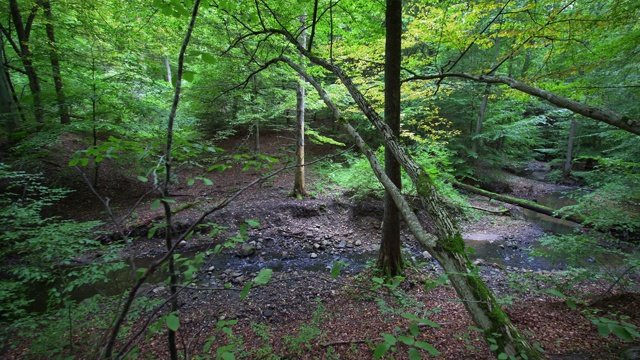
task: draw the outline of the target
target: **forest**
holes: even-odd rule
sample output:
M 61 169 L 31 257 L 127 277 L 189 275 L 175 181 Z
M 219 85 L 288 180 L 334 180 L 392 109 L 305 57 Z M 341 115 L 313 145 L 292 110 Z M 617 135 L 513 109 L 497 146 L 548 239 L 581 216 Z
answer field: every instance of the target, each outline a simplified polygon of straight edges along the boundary
M 151 0 L 0 0 L 0 356 L 14 359 L 640 359 L 640 119 L 640 2 L 632 0 L 443 1 L 397 0 Z

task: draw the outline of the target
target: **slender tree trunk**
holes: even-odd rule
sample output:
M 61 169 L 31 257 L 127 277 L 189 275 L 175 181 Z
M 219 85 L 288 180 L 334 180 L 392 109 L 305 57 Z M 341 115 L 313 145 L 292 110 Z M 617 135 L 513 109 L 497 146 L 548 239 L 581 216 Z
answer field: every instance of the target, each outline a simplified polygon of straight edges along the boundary
M 491 84 L 486 84 L 484 93 L 482 99 L 476 124 L 474 133 L 474 137 L 472 141 L 472 150 L 474 154 L 478 155 L 478 152 L 481 145 L 481 141 L 478 137 L 482 132 L 482 128 L 485 117 L 489 95 L 490 95 Z M 493 69 L 495 62 L 499 56 L 500 42 L 500 38 L 494 38 L 494 45 L 495 46 L 494 53 L 494 57 L 491 66 Z M 494 73 L 492 71 L 490 74 Z
M 564 166 L 563 173 L 564 178 L 568 178 L 571 172 L 571 167 L 573 151 L 577 121 L 576 121 L 575 117 L 572 117 L 568 141 L 567 151 L 566 158 Z
M 40 82 L 34 67 L 33 64 L 29 41 L 29 35 L 25 29 L 20 11 L 16 0 L 9 0 L 11 16 L 14 23 L 20 46 L 20 57 L 24 67 L 29 82 L 29 86 L 33 97 L 34 111 L 35 118 L 38 123 L 44 123 L 45 119 L 44 111 L 42 103 L 41 94 Z
M 260 151 L 260 119 L 256 116 L 253 126 L 254 128 L 254 152 L 259 155 Z M 253 85 L 252 98 L 252 102 L 255 103 L 258 95 L 258 86 L 257 73 L 253 77 Z
M 301 76 L 297 84 L 296 95 L 296 124 L 295 128 L 296 140 L 296 167 L 294 183 L 294 187 L 292 195 L 298 197 L 306 196 L 305 172 L 305 168 L 303 165 L 305 161 L 305 141 L 304 137 L 305 121 L 305 90 L 303 84 L 304 80 Z M 306 47 L 306 31 L 302 31 L 300 41 L 301 46 Z M 307 15 L 302 15 L 300 19 L 301 23 L 303 27 Z
M 402 22 L 402 0 L 387 0 L 386 9 L 385 73 L 385 121 L 398 139 L 400 134 L 401 94 L 401 88 L 400 75 L 402 55 L 401 50 Z M 378 255 L 377 265 L 384 273 L 393 276 L 400 274 L 403 266 L 400 236 L 400 215 L 390 192 L 385 192 L 381 246 Z M 401 190 L 401 168 L 392 151 L 385 147 L 385 172 L 397 188 Z
M 172 85 L 173 87 L 172 81 L 172 77 L 170 64 L 169 57 L 167 56 L 164 57 L 164 61 L 167 77 L 167 81 L 171 87 Z
M 482 133 L 482 127 L 485 116 L 486 109 L 491 86 L 490 84 L 486 84 L 484 93 L 482 98 L 477 120 L 474 133 L 474 137 L 472 141 L 472 152 L 477 155 L 481 144 L 479 143 L 481 142 L 479 138 L 476 138 Z
M 50 1 L 46 0 L 42 2 L 42 4 L 46 19 L 46 32 L 48 37 L 49 43 L 50 60 L 52 68 L 52 72 L 56 94 L 61 124 L 70 124 L 70 116 L 66 101 L 60 68 L 59 53 L 58 49 L 56 45 L 54 28 L 53 23 L 53 18 Z
M 8 134 L 12 134 L 18 127 L 20 123 L 17 107 L 12 96 L 11 83 L 10 85 L 8 74 L 4 66 L 4 47 L 0 43 L 0 123 L 2 127 Z M 0 42 L 4 40 L 0 37 Z

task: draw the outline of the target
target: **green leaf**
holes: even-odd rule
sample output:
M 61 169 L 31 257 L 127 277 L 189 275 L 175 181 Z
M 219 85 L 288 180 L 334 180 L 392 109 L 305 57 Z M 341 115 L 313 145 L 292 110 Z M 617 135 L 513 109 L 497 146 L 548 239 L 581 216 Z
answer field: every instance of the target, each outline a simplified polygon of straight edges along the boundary
M 214 338 L 212 337 L 213 338 L 208 338 L 203 348 L 203 353 L 208 353 L 212 345 Z
M 629 342 L 633 341 L 633 338 L 626 328 L 619 325 L 613 325 L 612 328 L 613 328 L 613 332 L 617 337 L 621 339 Z
M 192 71 L 184 71 L 182 75 L 183 75 L 183 79 L 189 82 L 193 82 L 194 78 L 194 77 L 196 73 Z
M 215 64 L 217 59 L 213 56 L 207 53 L 203 53 L 202 56 L 202 60 L 207 63 L 210 64 Z
M 414 345 L 417 349 L 418 348 L 425 350 L 431 355 L 436 356 L 440 354 L 438 350 L 436 349 L 430 344 L 426 342 L 418 341 L 416 341 Z
M 210 179 L 203 177 L 199 178 L 203 181 L 205 185 L 210 186 L 214 185 L 214 184 Z
M 176 313 L 171 313 L 167 315 L 166 320 L 166 324 L 169 329 L 173 331 L 177 331 L 179 327 L 179 318 L 174 314 Z
M 395 345 L 397 342 L 396 337 L 390 334 L 383 334 L 383 337 L 384 341 L 390 345 Z
M 72 159 L 71 161 L 70 159 L 69 165 L 70 167 L 74 167 L 75 166 L 79 163 L 80 159 Z
M 235 360 L 235 357 L 233 353 L 227 352 L 225 352 L 220 355 L 223 360 Z
M 246 224 L 250 226 L 248 227 L 255 228 L 260 226 L 260 221 L 255 219 L 249 219 L 245 220 Z
M 144 176 L 139 176 L 141 175 L 137 176 L 137 179 L 140 181 L 145 183 L 148 182 L 148 178 Z
M 193 186 L 195 182 L 195 179 L 191 178 L 190 177 L 187 181 L 187 185 L 189 186 Z
M 156 211 L 161 203 L 161 200 L 160 199 L 156 199 L 152 204 L 152 205 L 151 209 L 155 211 L 155 209 Z
M 420 352 L 415 348 L 410 348 L 409 351 L 409 359 L 412 360 L 421 360 L 422 358 L 422 356 Z
M 374 351 L 373 358 L 375 359 L 379 359 L 390 349 L 391 345 L 386 342 L 383 342 L 377 346 Z
M 268 283 L 270 281 L 273 271 L 272 269 L 262 269 L 255 278 L 254 281 L 256 285 L 264 285 Z
M 246 283 L 241 293 L 240 294 L 240 300 L 242 300 L 248 295 L 251 288 L 253 284 L 254 283 L 250 281 Z
M 401 335 L 400 337 L 399 335 L 397 340 L 405 344 L 410 346 L 414 344 L 415 340 L 413 336 L 409 336 Z
M 611 330 L 608 325 L 600 323 L 598 323 L 598 333 L 603 337 L 607 337 L 611 332 Z
M 410 324 L 410 329 L 409 327 L 410 332 L 414 337 L 419 335 L 419 328 L 417 324 L 418 323 L 412 322 Z
M 509 358 L 507 354 L 505 353 L 500 353 L 497 357 L 497 359 L 502 360 L 507 360 Z
M 566 303 L 568 307 L 572 310 L 576 310 L 577 307 L 575 302 L 574 301 L 570 299 L 566 299 Z
M 338 277 L 341 270 L 341 264 L 339 261 L 335 261 L 333 265 L 331 271 L 331 276 L 334 280 L 335 279 Z
M 490 347 L 490 351 L 492 351 L 492 352 L 497 350 L 500 347 L 496 344 L 492 344 Z

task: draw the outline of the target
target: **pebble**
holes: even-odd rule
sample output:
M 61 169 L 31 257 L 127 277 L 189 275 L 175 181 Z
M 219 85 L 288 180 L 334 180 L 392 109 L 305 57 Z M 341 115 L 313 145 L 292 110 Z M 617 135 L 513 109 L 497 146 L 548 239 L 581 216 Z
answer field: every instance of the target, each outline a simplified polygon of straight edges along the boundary
M 314 259 L 312 258 L 316 258 L 319 256 L 315 253 L 311 253 L 310 256 L 310 258 Z
M 432 258 L 431 254 L 427 251 L 423 251 L 422 254 L 423 258 L 427 260 Z
M 345 239 L 341 240 L 339 244 L 335 246 L 338 248 L 344 248 L 347 244 L 345 240 L 343 240 Z
M 361 240 L 357 240 L 355 243 L 355 246 L 360 246 L 362 245 L 362 241 Z

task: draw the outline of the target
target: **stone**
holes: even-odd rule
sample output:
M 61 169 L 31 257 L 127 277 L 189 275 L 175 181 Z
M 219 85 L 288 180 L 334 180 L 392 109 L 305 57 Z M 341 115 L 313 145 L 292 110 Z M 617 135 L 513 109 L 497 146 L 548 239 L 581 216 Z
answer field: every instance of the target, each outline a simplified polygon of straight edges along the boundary
M 314 243 L 313 246 L 314 249 L 320 249 L 321 245 L 318 243 Z
M 263 316 L 267 318 L 269 318 L 273 316 L 273 310 L 268 309 L 263 311 Z
M 208 271 L 214 271 L 215 270 L 215 266 L 210 266 L 208 269 Z
M 431 254 L 427 251 L 423 251 L 422 254 L 423 258 L 429 260 L 432 258 Z
M 254 245 L 248 244 L 242 244 L 239 248 L 237 252 L 239 257 L 248 257 L 252 255 L 256 252 L 256 248 Z
M 180 247 L 182 247 L 186 245 L 188 243 L 184 240 L 183 240 L 177 245 Z
M 355 243 L 355 246 L 360 246 L 362 245 L 362 241 L 361 240 L 357 240 Z
M 347 242 L 346 247 L 349 248 L 353 248 L 354 246 L 352 242 Z
M 310 258 L 314 259 L 312 258 L 316 258 L 319 256 L 315 253 L 311 253 L 310 256 Z
M 326 240 L 323 240 L 322 243 L 321 243 L 323 247 L 326 247 L 330 245 L 330 242 Z
M 344 240 L 341 240 L 339 244 L 335 246 L 338 248 L 344 248 L 347 244 L 346 240 L 342 239 Z

